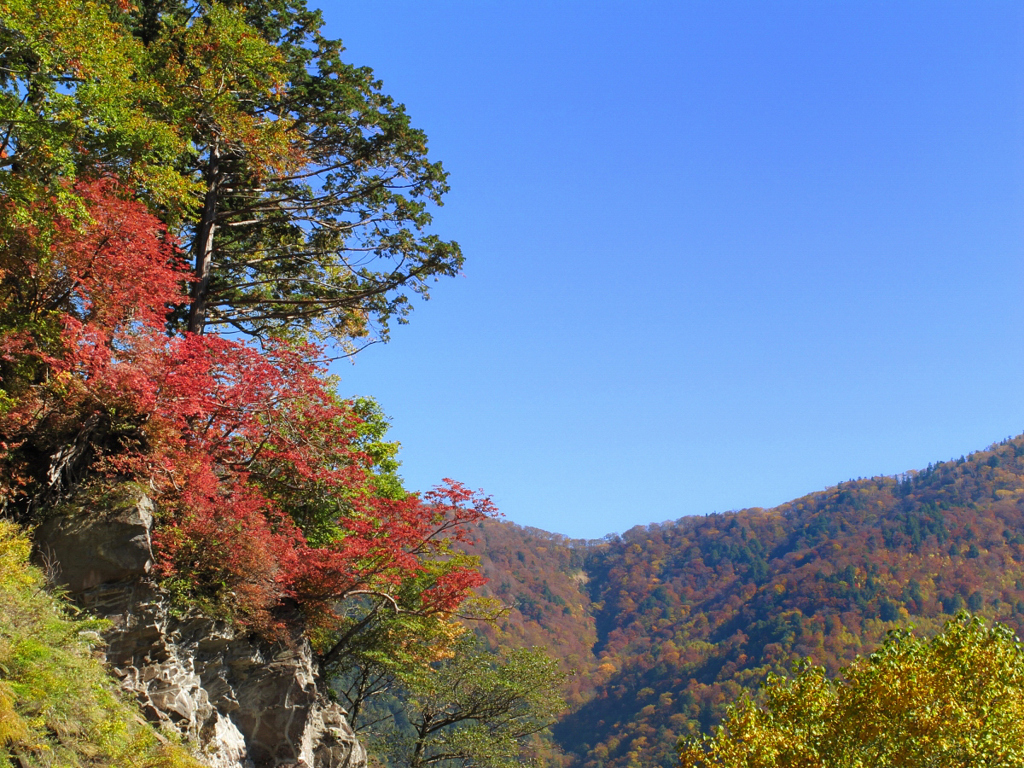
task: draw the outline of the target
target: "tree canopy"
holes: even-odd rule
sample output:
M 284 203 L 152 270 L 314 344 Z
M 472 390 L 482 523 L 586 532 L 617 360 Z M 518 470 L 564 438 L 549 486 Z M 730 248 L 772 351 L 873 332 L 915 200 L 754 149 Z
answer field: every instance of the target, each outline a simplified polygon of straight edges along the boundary
M 426 158 L 426 140 L 368 70 L 341 62 L 342 45 L 321 35 L 322 18 L 299 0 L 252 2 L 0 0 L 0 445 L 0 501 L 7 516 L 30 523 L 55 505 L 112 483 L 141 482 L 156 496 L 162 513 L 154 538 L 163 585 L 183 600 L 271 634 L 285 605 L 297 604 L 327 655 L 350 631 L 338 603 L 356 595 L 420 617 L 445 621 L 481 579 L 471 559 L 451 556 L 450 544 L 466 536 L 470 525 L 494 512 L 487 498 L 449 480 L 423 495 L 405 492 L 396 473 L 396 445 L 384 439 L 387 421 L 373 402 L 342 400 L 325 368 L 320 335 L 346 342 L 405 314 L 409 290 L 424 290 L 429 276 L 453 272 L 462 258 L 457 248 L 424 231 L 445 187 L 443 170 Z
M 762 699 L 747 697 L 732 708 L 714 734 L 685 742 L 679 755 L 686 768 L 765 768 L 778 767 L 863 768 L 892 765 L 913 768 L 942 765 L 951 768 L 1019 766 L 1024 762 L 1024 650 L 1010 629 L 1000 625 L 987 628 L 981 620 L 963 614 L 947 624 L 944 632 L 931 639 L 922 639 L 903 629 L 892 632 L 880 650 L 847 666 L 832 680 L 821 667 L 806 667 L 792 680 L 772 675 L 764 685 Z
M 432 207 L 439 206 L 448 187 L 443 166 L 427 157 L 427 136 L 412 126 L 403 106 L 384 93 L 371 69 L 344 63 L 342 42 L 324 37 L 320 12 L 307 10 L 304 0 L 193 2 L 189 0 L 141 0 L 135 4 L 2 1 L 0 11 L 0 189 L 17 200 L 72 195 L 78 177 L 115 174 L 151 205 L 190 255 L 194 268 L 188 298 L 179 309 L 177 322 L 195 334 L 210 326 L 260 337 L 313 336 L 347 344 L 360 337 L 387 338 L 391 320 L 405 321 L 412 294 L 426 296 L 432 279 L 456 274 L 463 263 L 459 246 L 429 231 Z
M 263 336 L 299 329 L 344 341 L 374 332 L 386 337 L 390 319 L 403 320 L 409 309 L 409 292 L 424 294 L 432 277 L 455 274 L 463 261 L 459 247 L 428 232 L 431 205 L 440 205 L 448 186 L 441 164 L 428 160 L 426 134 L 412 127 L 404 108 L 383 92 L 370 69 L 344 63 L 341 42 L 323 36 L 321 14 L 309 11 L 301 0 L 207 3 L 184 0 L 142 0 L 129 15 L 136 35 L 143 41 L 158 72 L 173 72 L 169 86 L 183 85 L 181 98 L 170 106 L 177 122 L 189 126 L 189 151 L 180 156 L 178 169 L 200 192 L 179 230 L 195 261 L 187 328 L 196 333 L 208 325 Z

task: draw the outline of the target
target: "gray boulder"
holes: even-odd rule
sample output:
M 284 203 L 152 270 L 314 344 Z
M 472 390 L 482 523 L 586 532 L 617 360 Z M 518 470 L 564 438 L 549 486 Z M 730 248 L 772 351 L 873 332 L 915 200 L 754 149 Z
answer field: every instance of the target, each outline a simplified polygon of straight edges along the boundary
M 45 521 L 36 531 L 37 558 L 55 583 L 66 586 L 74 594 L 105 583 L 145 577 L 153 566 L 151 534 L 153 519 L 153 503 L 144 493 L 113 501 L 109 508 L 96 508 L 69 506 L 64 509 L 65 514 L 56 515 Z

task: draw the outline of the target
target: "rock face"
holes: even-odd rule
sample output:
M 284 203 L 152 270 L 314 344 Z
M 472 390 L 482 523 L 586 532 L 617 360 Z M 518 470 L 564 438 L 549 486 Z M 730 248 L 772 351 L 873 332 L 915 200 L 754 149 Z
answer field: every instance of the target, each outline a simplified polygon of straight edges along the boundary
M 133 497 L 123 498 L 99 510 L 89 510 L 89 514 L 58 515 L 44 522 L 37 531 L 36 540 L 41 559 L 56 581 L 65 585 L 75 594 L 104 583 L 144 577 L 153 566 L 150 534 L 153 521 L 153 504 L 144 494 Z
M 47 523 L 36 534 L 42 560 L 92 614 L 112 621 L 112 627 L 105 635 L 104 657 L 109 668 L 138 699 L 146 717 L 166 730 L 172 728 L 197 747 L 203 759 L 214 768 L 366 768 L 366 754 L 347 721 L 345 710 L 322 695 L 308 643 L 298 635 L 285 644 L 272 645 L 238 633 L 223 623 L 199 616 L 178 619 L 171 615 L 167 599 L 146 576 L 153 563 L 148 537 L 152 519 L 151 502 L 141 495 L 132 504 L 98 515 L 79 514 Z

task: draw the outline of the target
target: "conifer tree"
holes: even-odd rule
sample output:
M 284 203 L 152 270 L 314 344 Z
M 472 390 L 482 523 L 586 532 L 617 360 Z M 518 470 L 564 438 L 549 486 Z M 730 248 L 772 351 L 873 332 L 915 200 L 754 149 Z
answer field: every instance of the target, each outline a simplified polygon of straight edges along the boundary
M 212 3 L 183 0 L 141 0 L 130 13 L 129 22 L 150 53 L 154 73 L 171 73 L 170 89 L 177 77 L 181 98 L 169 106 L 175 121 L 190 126 L 190 151 L 181 156 L 179 169 L 199 191 L 195 203 L 180 227 L 195 264 L 186 328 L 196 334 L 208 326 L 233 329 L 255 336 L 310 333 L 344 342 L 373 333 L 386 339 L 390 320 L 402 321 L 410 308 L 410 294 L 425 294 L 433 277 L 456 274 L 463 260 L 459 246 L 430 233 L 431 206 L 440 205 L 448 186 L 441 164 L 428 160 L 425 133 L 412 127 L 403 106 L 385 94 L 370 69 L 344 63 L 342 42 L 323 36 L 321 14 L 307 10 L 304 0 L 259 0 Z

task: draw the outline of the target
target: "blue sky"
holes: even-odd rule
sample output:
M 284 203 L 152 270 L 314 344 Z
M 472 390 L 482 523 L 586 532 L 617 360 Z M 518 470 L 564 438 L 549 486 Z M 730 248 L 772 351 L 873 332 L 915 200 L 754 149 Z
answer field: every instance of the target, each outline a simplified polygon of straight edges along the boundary
M 1024 429 L 1024 9 L 1018 2 L 532 2 L 377 2 L 325 4 L 328 33 L 345 41 L 351 63 L 370 65 L 430 138 L 430 153 L 449 170 L 452 191 L 436 218 L 436 232 L 461 243 L 467 258 L 464 276 L 441 283 L 387 345 L 373 346 L 339 368 L 343 394 L 374 395 L 393 419 L 408 487 L 425 488 L 449 476 L 490 492 L 509 520 L 589 539 L 640 524 L 751 506 L 769 506 L 850 478 L 900 472 L 975 450 Z

